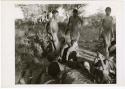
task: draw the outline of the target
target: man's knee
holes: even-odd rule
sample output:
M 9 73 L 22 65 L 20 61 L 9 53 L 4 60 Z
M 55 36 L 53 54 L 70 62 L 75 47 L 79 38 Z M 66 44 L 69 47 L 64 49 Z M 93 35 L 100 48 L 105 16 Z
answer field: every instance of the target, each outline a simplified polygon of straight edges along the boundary
M 110 46 L 110 42 L 106 42 L 105 45 L 106 48 L 108 49 Z

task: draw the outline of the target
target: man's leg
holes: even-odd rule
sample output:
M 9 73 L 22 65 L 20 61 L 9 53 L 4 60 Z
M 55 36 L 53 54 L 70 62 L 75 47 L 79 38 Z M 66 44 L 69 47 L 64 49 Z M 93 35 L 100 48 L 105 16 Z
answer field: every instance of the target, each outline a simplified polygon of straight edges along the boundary
M 109 47 L 106 43 L 106 59 L 109 59 L 109 49 L 108 51 Z
M 111 37 L 110 34 L 108 34 L 104 36 L 105 43 L 104 41 L 105 45 L 105 55 L 106 59 L 109 59 L 109 48 L 111 44 L 111 39 L 110 41 Z

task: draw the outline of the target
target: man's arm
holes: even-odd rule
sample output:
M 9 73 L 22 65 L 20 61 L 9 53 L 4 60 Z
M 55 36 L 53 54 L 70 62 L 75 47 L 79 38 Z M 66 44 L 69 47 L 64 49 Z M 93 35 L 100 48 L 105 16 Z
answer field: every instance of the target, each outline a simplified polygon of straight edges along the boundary
M 51 24 L 52 22 L 51 19 L 49 24 L 50 26 L 49 31 L 50 29 L 50 34 L 52 37 L 53 39 L 53 30 L 52 32 L 53 28 Z
M 83 24 L 83 20 L 79 17 L 79 19 L 81 23 L 81 26 Z
M 61 52 L 61 56 L 62 58 L 65 48 L 69 47 L 66 45 L 62 48 Z
M 71 21 L 71 17 L 70 17 L 67 25 L 66 28 L 66 29 L 65 33 L 66 35 L 69 30 L 70 25 Z
M 67 26 L 69 26 L 71 22 L 71 18 L 70 16 Z
M 112 19 L 112 28 L 111 26 L 112 34 L 112 39 L 113 41 L 115 37 L 114 34 L 114 30 L 113 21 L 113 17 L 111 17 Z
M 70 47 L 67 52 L 66 59 L 68 62 L 68 58 L 70 54 L 72 51 L 72 47 Z

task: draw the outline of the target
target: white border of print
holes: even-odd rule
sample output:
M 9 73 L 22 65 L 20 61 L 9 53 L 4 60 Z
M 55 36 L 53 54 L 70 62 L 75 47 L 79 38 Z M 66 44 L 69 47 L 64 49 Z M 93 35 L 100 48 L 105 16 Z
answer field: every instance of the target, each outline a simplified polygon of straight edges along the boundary
M 101 0 L 102 1 L 96 0 L 98 1 L 2 1 L 1 4 L 1 28 L 2 26 L 1 33 L 1 51 L 2 49 L 1 58 L 1 83 L 2 87 L 22 87 L 22 88 L 26 87 L 49 88 L 69 88 L 77 88 L 75 87 L 81 88 L 85 88 L 89 86 L 89 87 L 112 86 L 120 86 L 124 85 L 125 87 L 125 71 L 123 71 L 124 69 L 125 62 L 124 57 L 125 59 L 124 50 L 125 40 L 124 42 L 125 31 L 123 25 L 123 19 L 125 19 L 125 13 L 123 17 L 123 14 L 122 9 L 125 3 L 125 2 L 124 2 L 120 0 L 109 0 L 105 1 Z M 14 27 L 15 20 L 14 16 L 15 14 L 14 10 L 15 4 L 57 4 L 61 3 L 68 4 L 66 3 L 70 4 L 83 3 L 86 2 L 101 2 L 112 3 L 116 3 L 113 5 L 116 5 L 117 9 L 116 16 L 117 32 L 117 84 L 74 84 L 56 85 L 41 85 L 43 84 L 35 85 L 15 85 L 15 25 Z

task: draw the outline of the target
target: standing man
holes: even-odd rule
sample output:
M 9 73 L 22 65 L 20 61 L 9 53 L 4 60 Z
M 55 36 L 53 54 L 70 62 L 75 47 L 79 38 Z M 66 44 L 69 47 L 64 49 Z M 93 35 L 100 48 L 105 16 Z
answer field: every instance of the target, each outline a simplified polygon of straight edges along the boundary
M 53 10 L 52 13 L 52 18 L 50 20 L 50 30 L 49 30 L 52 37 L 54 44 L 56 52 L 57 51 L 59 50 L 59 43 L 58 36 L 57 36 L 59 28 L 58 25 L 58 11 L 57 10 Z
M 80 17 L 78 15 L 78 10 L 76 9 L 73 10 L 73 15 L 69 18 L 68 27 L 67 31 L 66 29 L 66 34 L 69 33 L 70 35 L 70 40 L 74 42 L 79 40 L 79 35 L 80 37 L 79 30 L 81 29 L 82 21 Z
M 66 35 L 69 34 L 70 35 L 70 39 L 68 38 L 65 40 L 70 40 L 70 46 L 69 44 L 70 47 L 67 52 L 66 59 L 67 61 L 69 57 L 69 56 L 73 51 L 76 52 L 76 55 L 80 54 L 77 52 L 78 46 L 78 41 L 80 36 L 79 31 L 80 30 L 82 25 L 82 21 L 80 17 L 78 15 L 78 10 L 76 9 L 73 10 L 73 15 L 69 18 L 68 27 L 67 25 L 68 28 L 66 30 Z
M 111 44 L 112 39 L 114 38 L 113 25 L 113 18 L 114 17 L 110 16 L 111 12 L 111 8 L 109 7 L 108 6 L 105 10 L 106 15 L 105 16 L 102 22 L 102 29 L 103 27 L 102 35 L 104 40 L 105 50 L 105 55 L 106 59 L 109 59 L 109 48 Z

